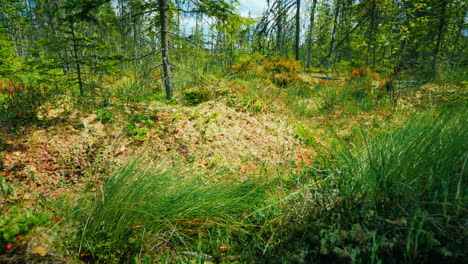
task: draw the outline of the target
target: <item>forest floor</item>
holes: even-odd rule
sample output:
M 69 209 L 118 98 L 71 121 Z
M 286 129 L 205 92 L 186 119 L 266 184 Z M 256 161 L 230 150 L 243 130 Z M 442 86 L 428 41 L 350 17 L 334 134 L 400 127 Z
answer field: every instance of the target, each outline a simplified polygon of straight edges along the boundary
M 286 164 L 309 165 L 313 162 L 314 152 L 312 147 L 303 145 L 295 135 L 294 126 L 286 117 L 269 112 L 265 109 L 255 114 L 239 111 L 235 108 L 227 106 L 224 99 L 208 102 L 192 107 L 155 102 L 126 105 L 117 105 L 107 108 L 114 116 L 112 122 L 101 122 L 95 113 L 81 113 L 76 109 L 70 109 L 67 114 L 63 107 L 50 110 L 50 116 L 45 116 L 43 121 L 36 124 L 12 128 L 4 126 L 1 131 L 3 146 L 2 154 L 4 170 L 1 174 L 17 187 L 16 197 L 9 197 L 27 203 L 37 201 L 39 196 L 43 195 L 49 198 L 55 198 L 67 192 L 72 193 L 86 185 L 98 183 L 106 175 L 100 175 L 122 164 L 125 160 L 138 154 L 147 156 L 156 162 L 164 162 L 168 168 L 176 166 L 184 168 L 179 177 L 204 174 L 208 181 L 220 181 L 216 176 L 218 171 L 236 177 L 256 172 L 262 169 L 273 170 Z M 127 130 L 134 125 L 135 130 L 140 129 L 145 132 L 139 135 Z
M 184 96 L 177 104 L 154 100 L 126 103 L 113 97 L 104 105 L 93 99 L 91 104 L 71 102 L 62 98 L 49 105 L 38 114 L 38 120 L 31 122 L 6 121 L 0 128 L 0 146 L 2 189 L 0 209 L 8 215 L 18 212 L 48 213 L 54 215 L 50 223 L 27 224 L 27 219 L 18 220 L 18 225 L 31 225 L 14 234 L 13 248 L 0 252 L 0 262 L 89 262 L 90 249 L 74 251 L 64 243 L 55 241 L 62 238 L 60 228 L 68 228 L 67 235 L 73 233 L 63 219 L 71 216 L 50 205 L 59 200 L 70 200 L 102 194 L 109 176 L 136 157 L 143 157 L 164 170 L 171 170 L 180 179 L 196 178 L 210 184 L 225 183 L 231 184 L 242 183 L 255 176 L 273 181 L 280 179 L 281 186 L 321 162 L 324 147 L 327 155 L 335 150 L 337 140 L 352 149 L 358 149 L 363 142 L 360 138 L 403 126 L 408 118 L 420 112 L 434 114 L 441 105 L 466 104 L 466 86 L 433 84 L 428 84 L 414 88 L 401 86 L 398 94 L 387 94 L 383 87 L 384 79 L 374 76 L 356 78 L 346 74 L 337 80 L 325 80 L 316 74 L 302 73 L 291 77 L 301 85 L 283 88 L 274 84 L 278 76 L 273 75 L 261 80 L 226 80 L 213 83 L 210 88 L 221 93 L 195 94 L 204 100 L 192 102 L 193 97 Z M 101 262 L 116 262 L 115 256 L 99 256 Z M 142 254 L 138 254 L 133 263 L 146 263 Z M 184 257 L 198 259 L 201 253 L 190 252 Z M 241 262 L 238 257 L 224 258 L 223 262 Z M 152 256 L 152 262 L 165 262 Z M 172 251 L 176 252 L 175 246 L 165 245 Z M 205 252 L 209 263 L 211 253 Z M 102 105 L 96 108 L 88 105 Z

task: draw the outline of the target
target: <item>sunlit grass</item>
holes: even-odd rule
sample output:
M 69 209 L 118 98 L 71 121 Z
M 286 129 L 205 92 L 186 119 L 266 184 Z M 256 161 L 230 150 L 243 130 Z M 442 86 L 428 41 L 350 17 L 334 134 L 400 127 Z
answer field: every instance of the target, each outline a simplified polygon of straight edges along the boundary
M 309 254 L 319 261 L 326 261 L 322 257 L 343 258 L 355 262 L 374 262 L 399 259 L 408 262 L 426 261 L 428 256 L 432 256 L 440 261 L 449 256 L 460 260 L 464 254 L 462 243 L 463 239 L 466 207 L 465 198 L 467 193 L 463 181 L 466 162 L 468 157 L 466 140 L 467 128 L 464 124 L 463 108 L 456 111 L 449 111 L 436 116 L 428 115 L 418 115 L 413 117 L 402 126 L 372 135 L 362 132 L 361 140 L 355 141 L 354 149 L 343 143 L 335 145 L 334 149 L 326 148 L 322 153 L 322 159 L 305 174 L 299 178 L 305 185 L 300 184 L 295 188 L 302 198 L 284 205 L 283 210 L 294 212 L 284 220 L 295 224 L 283 228 L 282 235 L 284 240 L 271 252 L 275 258 L 279 254 Z M 299 241 L 294 241 L 293 251 L 286 241 L 295 237 L 301 237 Z
M 219 235 L 218 239 L 223 239 L 227 241 L 236 234 L 241 234 L 248 223 L 246 218 L 248 213 L 261 204 L 265 195 L 264 188 L 258 181 L 248 180 L 241 183 L 230 183 L 209 184 L 200 179 L 184 179 L 179 177 L 175 171 L 168 170 L 164 171 L 150 164 L 147 160 L 135 159 L 111 175 L 107 181 L 101 193 L 97 194 L 91 206 L 82 208 L 79 218 L 84 224 L 80 233 L 80 242 L 82 250 L 90 251 L 96 259 L 112 257 L 123 258 L 137 254 L 142 249 L 148 251 L 163 252 L 167 250 L 175 250 L 179 252 L 186 250 L 193 251 L 197 249 L 192 247 L 200 237 L 211 237 Z M 233 235 L 224 236 L 228 233 Z

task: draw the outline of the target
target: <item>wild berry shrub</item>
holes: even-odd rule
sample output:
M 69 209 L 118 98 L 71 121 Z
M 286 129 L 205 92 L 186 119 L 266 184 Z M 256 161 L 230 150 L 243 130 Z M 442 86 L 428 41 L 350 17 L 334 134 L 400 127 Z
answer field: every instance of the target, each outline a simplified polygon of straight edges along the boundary
M 259 65 L 265 56 L 257 52 L 256 52 L 252 54 L 247 54 L 240 57 L 238 60 L 231 68 L 227 67 L 225 71 L 229 71 L 233 74 L 251 75 L 254 74 L 259 75 Z
M 280 59 L 269 60 L 267 59 L 263 61 L 263 65 L 266 71 L 270 73 L 270 78 L 274 84 L 280 87 L 284 88 L 293 85 L 301 84 L 301 79 L 299 78 L 299 74 L 302 70 L 302 67 L 299 61 L 280 58 Z
M 16 211 L 8 215 L 4 215 L 0 216 L 0 253 L 4 250 L 7 244 L 11 244 L 15 242 L 19 237 L 25 234 L 35 227 L 39 226 L 44 224 L 51 219 L 51 215 L 43 214 L 21 213 Z
M 4 118 L 19 121 L 28 121 L 36 119 L 38 108 L 45 103 L 48 97 L 46 87 L 37 83 L 31 82 L 27 83 L 9 80 L 5 82 L 0 81 L 0 95 L 4 99 L 0 102 L 2 105 L 2 110 Z
M 186 105 L 194 106 L 207 101 L 212 100 L 217 98 L 228 94 L 228 90 L 224 88 L 222 84 L 218 84 L 214 83 L 214 84 L 207 86 L 196 87 L 183 91 L 183 97 Z

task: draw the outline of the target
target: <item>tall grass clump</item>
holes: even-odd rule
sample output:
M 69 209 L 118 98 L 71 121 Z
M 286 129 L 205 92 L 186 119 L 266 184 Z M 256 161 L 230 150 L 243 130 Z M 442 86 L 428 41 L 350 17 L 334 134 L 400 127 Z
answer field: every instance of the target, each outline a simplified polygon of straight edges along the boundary
M 374 87 L 370 80 L 365 78 L 359 78 L 343 85 L 330 88 L 321 88 L 320 93 L 323 99 L 321 106 L 321 110 L 327 112 L 342 111 L 351 114 L 357 114 L 361 112 L 367 112 L 381 109 L 390 108 L 390 96 L 386 93 L 384 88 Z
M 303 262 L 324 262 L 335 261 L 377 263 L 381 262 L 416 263 L 431 261 L 440 262 L 457 262 L 466 257 L 466 227 L 467 221 L 465 172 L 468 155 L 467 128 L 461 110 L 433 116 L 415 116 L 401 127 L 368 137 L 363 132 L 363 139 L 352 149 L 343 145 L 322 155 L 322 159 L 306 174 L 310 181 L 302 191 L 302 199 L 284 205 L 284 210 L 301 212 L 289 215 L 284 221 L 292 224 L 282 231 L 284 240 L 269 252 L 273 258 L 287 254 L 301 257 Z
M 122 85 L 115 87 L 113 91 L 114 95 L 120 100 L 127 103 L 133 103 L 140 102 L 147 98 L 151 97 L 158 89 L 154 84 L 150 84 L 147 80 L 141 79 L 143 80 L 134 80 L 130 79 L 125 81 Z
M 79 219 L 83 224 L 80 236 L 80 250 L 90 252 L 95 260 L 110 262 L 119 262 L 144 252 L 162 256 L 166 251 L 177 254 L 184 251 L 196 252 L 213 256 L 219 255 L 219 248 L 221 244 L 226 244 L 233 250 L 231 239 L 242 237 L 244 229 L 247 225 L 247 215 L 263 202 L 265 193 L 264 186 L 257 181 L 245 181 L 241 183 L 230 184 L 226 183 L 209 183 L 197 178 L 192 179 L 180 178 L 173 169 L 164 171 L 139 158 L 130 162 L 112 174 L 106 183 L 101 193 L 97 194 L 91 206 L 83 206 L 80 211 Z

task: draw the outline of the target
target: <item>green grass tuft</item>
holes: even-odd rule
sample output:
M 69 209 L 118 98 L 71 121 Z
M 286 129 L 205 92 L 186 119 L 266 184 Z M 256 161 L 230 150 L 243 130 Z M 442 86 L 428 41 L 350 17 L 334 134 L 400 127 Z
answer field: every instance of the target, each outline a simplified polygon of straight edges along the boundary
M 163 171 L 141 159 L 135 159 L 111 175 L 101 193 L 97 194 L 91 207 L 84 207 L 81 211 L 81 221 L 85 223 L 81 235 L 81 243 L 84 250 L 91 252 L 94 258 L 109 261 L 110 256 L 120 259 L 137 254 L 141 251 L 163 253 L 167 250 L 179 252 L 184 251 L 196 251 L 195 242 L 208 236 L 210 240 L 217 233 L 224 239 L 229 239 L 225 233 L 241 233 L 247 224 L 247 214 L 264 201 L 264 187 L 255 181 L 246 181 L 242 183 L 228 184 L 211 184 L 199 179 L 181 179 L 173 170 Z
M 290 213 L 280 222 L 287 222 L 292 224 L 275 231 L 282 240 L 268 252 L 267 256 L 273 259 L 291 255 L 282 262 L 301 262 L 312 259 L 318 262 L 336 261 L 341 260 L 356 262 L 402 261 L 411 263 L 429 261 L 429 258 L 442 262 L 448 260 L 461 260 L 466 254 L 463 249 L 466 242 L 466 206 L 465 199 L 468 192 L 464 183 L 466 161 L 468 157 L 466 136 L 468 132 L 464 121 L 463 112 L 459 109 L 435 116 L 415 116 L 401 127 L 372 136 L 366 136 L 363 132 L 363 139 L 352 150 L 343 143 L 334 150 L 322 154 L 322 159 L 301 178 L 308 182 L 303 186 L 299 185 L 295 191 L 301 193 L 302 198 L 282 205 L 282 210 Z

